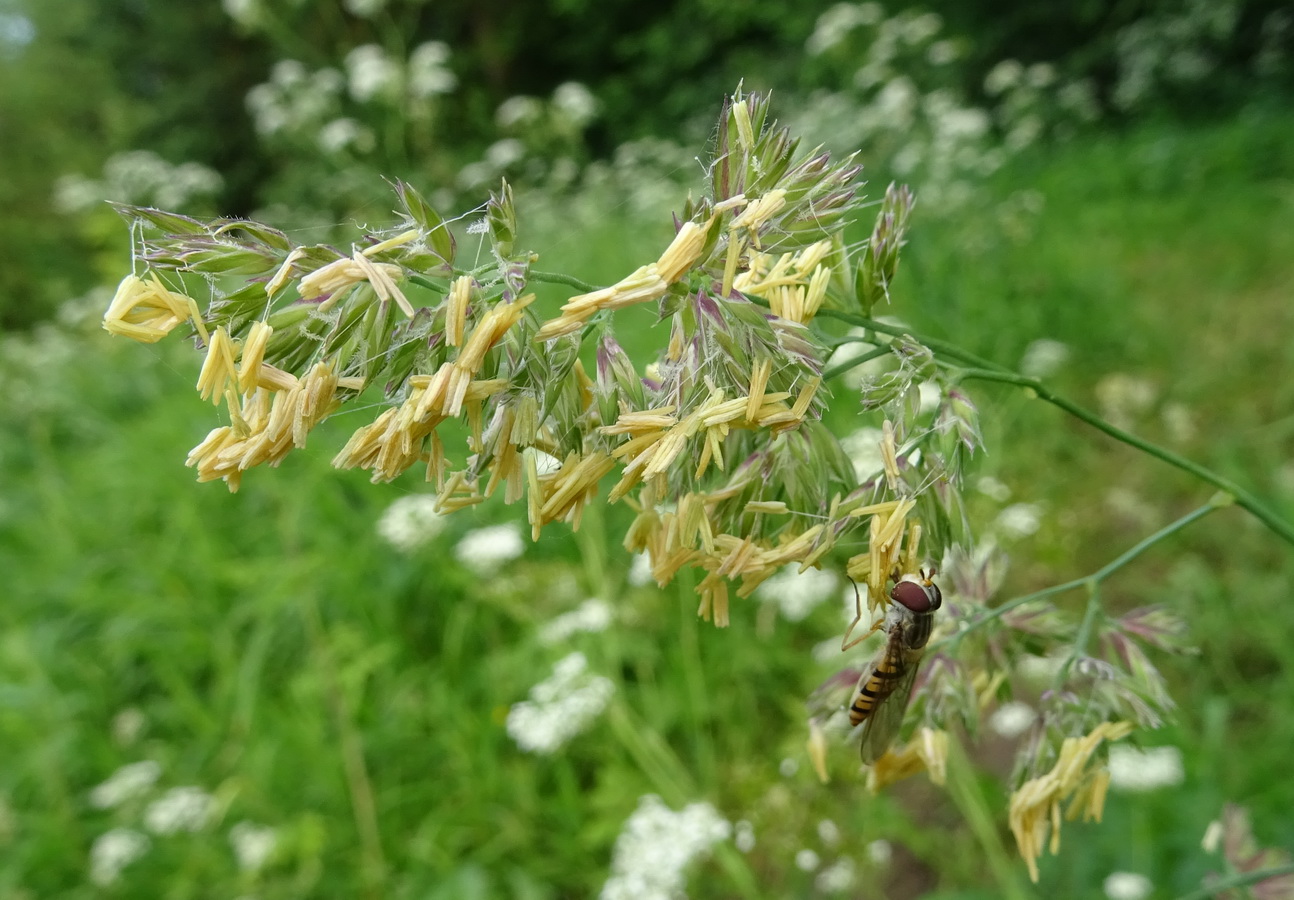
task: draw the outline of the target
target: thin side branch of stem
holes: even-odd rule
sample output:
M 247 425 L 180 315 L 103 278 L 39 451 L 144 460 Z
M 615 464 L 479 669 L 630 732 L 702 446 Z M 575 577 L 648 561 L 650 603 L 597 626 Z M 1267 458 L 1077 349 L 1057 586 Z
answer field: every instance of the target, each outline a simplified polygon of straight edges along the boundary
M 1219 503 L 1209 502 L 1195 509 L 1144 539 L 1098 570 L 1088 575 L 1010 599 L 988 611 L 982 616 L 968 623 L 957 633 L 934 645 L 933 649 L 945 644 L 955 643 L 970 632 L 1027 603 L 1088 585 L 1089 590 L 1140 555 L 1152 546 L 1219 508 Z
M 1265 880 L 1286 875 L 1294 874 L 1294 864 L 1287 864 L 1250 872 L 1239 873 L 1219 879 L 1197 890 L 1178 898 L 1178 900 L 1208 900 L 1230 889 L 1255 884 Z
M 970 353 L 948 342 L 920 335 L 861 316 L 836 310 L 823 309 L 818 314 L 898 337 L 907 334 L 946 358 L 971 367 L 960 371 L 960 378 L 993 381 L 1010 384 L 1023 388 L 1108 435 L 1188 473 L 1228 494 L 1236 504 L 1247 511 L 1289 544 L 1294 545 L 1294 527 L 1268 508 L 1253 494 L 1231 480 L 1178 454 L 1136 436 L 1110 423 L 1094 413 L 1058 395 L 1036 379 L 1025 376 Z
M 824 380 L 833 378 L 869 361 L 890 354 L 892 349 L 885 345 L 857 355 L 841 363 L 826 369 L 822 376 Z

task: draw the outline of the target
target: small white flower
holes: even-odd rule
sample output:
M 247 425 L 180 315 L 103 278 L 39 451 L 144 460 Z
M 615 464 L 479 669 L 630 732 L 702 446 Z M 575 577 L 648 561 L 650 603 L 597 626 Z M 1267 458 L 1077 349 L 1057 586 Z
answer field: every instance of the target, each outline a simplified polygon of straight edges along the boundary
M 444 529 L 444 518 L 436 509 L 436 496 L 429 494 L 416 494 L 397 499 L 386 509 L 376 526 L 377 533 L 395 548 L 405 552 L 411 552 L 431 542 Z
M 584 84 L 572 81 L 561 84 L 553 92 L 552 104 L 574 127 L 582 127 L 588 124 L 597 114 L 599 107 L 598 101 Z
M 1095 390 L 1103 417 L 1119 427 L 1128 428 L 1134 426 L 1137 420 L 1155 403 L 1158 393 L 1156 385 L 1147 379 L 1124 373 L 1114 373 L 1103 378 L 1096 386 Z
M 215 798 L 200 788 L 192 786 L 183 786 L 172 789 L 149 805 L 145 811 L 144 818 L 146 827 L 155 834 L 166 835 L 184 831 L 194 832 L 202 830 L 209 824 L 216 812 Z
M 587 661 L 583 653 L 575 652 L 557 662 L 550 677 L 531 688 L 528 700 L 512 705 L 505 722 L 508 733 L 523 751 L 545 754 L 554 752 L 583 730 L 601 714 L 615 692 L 615 685 L 609 679 L 586 672 Z
M 878 867 L 887 867 L 893 858 L 893 848 L 889 841 L 883 839 L 879 839 L 869 843 L 866 848 L 869 860 L 874 865 Z
M 353 48 L 345 59 L 349 85 L 349 92 L 356 101 L 363 103 L 383 94 L 388 94 L 398 83 L 400 76 L 399 66 L 387 56 L 385 50 L 377 44 L 366 44 Z
M 342 0 L 342 5 L 347 11 L 356 16 L 362 18 L 371 18 L 384 9 L 386 0 Z
M 827 846 L 834 846 L 839 843 L 841 836 L 839 828 L 832 820 L 824 819 L 819 822 L 817 826 L 817 833 L 820 840 Z
M 996 64 L 988 73 L 985 78 L 984 85 L 985 92 L 991 96 L 995 96 L 1017 86 L 1024 77 L 1024 67 L 1019 61 L 1012 59 L 1007 59 Z
M 327 122 L 320 130 L 317 139 L 318 146 L 326 154 L 333 155 L 353 146 L 360 150 L 366 149 L 372 142 L 372 136 L 356 119 L 344 117 Z
M 800 574 L 798 565 L 793 564 L 785 567 L 777 574 L 765 581 L 756 589 L 755 594 L 761 601 L 776 603 L 783 618 L 792 622 L 802 621 L 819 605 L 838 591 L 839 579 L 835 573 L 827 570 L 810 569 Z
M 813 850 L 805 847 L 797 852 L 795 858 L 795 863 L 796 867 L 805 872 L 812 872 L 817 870 L 821 863 L 819 855 Z
M 598 598 L 589 598 L 577 608 L 555 618 L 540 629 L 539 638 L 542 644 L 551 645 L 564 641 L 574 634 L 582 632 L 593 633 L 604 631 L 610 624 L 614 616 L 614 612 L 610 604 Z
M 819 892 L 829 894 L 842 894 L 850 891 L 855 887 L 857 879 L 856 865 L 851 857 L 842 857 L 821 871 L 815 879 L 815 886 Z
M 261 12 L 261 0 L 222 0 L 222 7 L 227 15 L 239 25 L 250 26 L 258 20 Z
M 787 757 L 782 759 L 779 765 L 779 772 L 783 777 L 790 778 L 796 775 L 799 769 L 799 765 L 798 761 L 791 757 Z
M 1051 339 L 1039 339 L 1030 343 L 1026 348 L 1020 364 L 1022 374 L 1034 378 L 1045 378 L 1054 374 L 1063 366 L 1070 356 L 1070 351 L 1067 345 Z
M 1036 533 L 1040 527 L 1042 515 L 1042 505 L 1035 503 L 1017 503 L 1003 509 L 995 519 L 993 529 L 995 533 L 1009 539 L 1019 539 Z
M 1031 64 L 1027 69 L 1025 75 L 1030 86 L 1039 89 L 1046 88 L 1056 81 L 1056 71 L 1053 65 L 1043 62 Z
M 92 844 L 90 852 L 90 879 L 97 886 L 103 887 L 113 884 L 119 877 L 122 870 L 128 865 L 143 856 L 152 844 L 147 836 L 135 830 L 126 828 L 117 828 L 100 835 Z
M 946 39 L 932 43 L 927 50 L 926 55 L 927 61 L 936 66 L 946 65 L 956 60 L 960 54 L 955 41 Z
M 90 804 L 96 808 L 103 809 L 114 808 L 128 801 L 142 796 L 150 791 L 160 776 L 162 767 L 156 762 L 149 759 L 124 766 L 115 771 L 107 780 L 93 788 L 90 794 Z
M 247 821 L 240 821 L 230 829 L 229 840 L 240 871 L 254 872 L 261 869 L 275 850 L 278 841 L 276 829 L 270 826 L 263 826 Z
M 1020 661 L 1017 667 L 1019 673 L 1026 683 L 1036 687 L 1042 686 L 1051 682 L 1065 661 L 1063 656 L 1044 656 L 1026 655 Z
M 728 838 L 732 830 L 731 825 L 709 803 L 694 803 L 677 812 L 670 809 L 655 795 L 641 797 L 638 808 L 626 821 L 615 845 L 610 876 L 599 893 L 600 900 L 673 900 L 683 895 L 686 868 L 692 860 L 707 852 L 713 844 Z
M 1114 872 L 1104 880 L 1103 886 L 1106 897 L 1110 900 L 1143 900 L 1150 895 L 1153 885 L 1149 878 L 1138 873 L 1120 872 Z
M 519 525 L 510 522 L 473 530 L 463 537 L 455 547 L 455 556 L 461 563 L 479 574 L 490 574 L 497 570 L 500 565 L 520 557 L 524 551 L 525 545 Z
M 1032 727 L 1038 718 L 1036 711 L 1027 704 L 1016 701 L 1003 704 L 990 715 L 988 722 L 989 728 L 995 733 L 1003 738 L 1012 739 L 1020 736 Z
M 1011 490 L 1005 483 L 993 476 L 986 475 L 978 477 L 975 483 L 976 490 L 980 493 L 999 503 L 1004 502 L 1010 498 Z
M 642 587 L 654 581 L 650 556 L 644 553 L 639 553 L 634 556 L 628 573 L 626 577 L 629 584 L 636 587 Z
M 145 715 L 137 707 L 130 707 L 121 711 L 112 720 L 112 733 L 115 740 L 122 746 L 129 746 L 137 741 L 146 724 Z
M 840 443 L 846 454 L 853 463 L 856 475 L 860 481 L 864 482 L 884 470 L 881 449 L 883 434 L 880 429 L 870 428 L 863 428 L 852 432 L 841 439 Z
M 542 114 L 542 105 L 538 99 L 528 96 L 513 96 L 502 102 L 495 112 L 495 122 L 501 128 L 506 129 L 520 125 L 528 125 L 538 120 Z
M 488 147 L 485 154 L 485 161 L 496 169 L 503 169 L 523 159 L 526 152 L 525 146 L 521 141 L 514 138 L 506 138 L 495 142 Z
M 1207 853 L 1211 854 L 1216 853 L 1221 845 L 1225 832 L 1225 827 L 1220 820 L 1213 820 L 1208 825 L 1201 841 L 1201 848 Z
M 748 853 L 752 851 L 756 845 L 756 839 L 753 825 L 747 820 L 744 819 L 737 822 L 734 829 L 734 842 L 737 849 L 743 853 Z
M 1175 746 L 1164 746 L 1142 750 L 1122 744 L 1116 744 L 1110 748 L 1109 765 L 1111 787 L 1116 790 L 1134 793 L 1147 792 L 1181 784 L 1184 779 L 1184 770 L 1181 751 Z

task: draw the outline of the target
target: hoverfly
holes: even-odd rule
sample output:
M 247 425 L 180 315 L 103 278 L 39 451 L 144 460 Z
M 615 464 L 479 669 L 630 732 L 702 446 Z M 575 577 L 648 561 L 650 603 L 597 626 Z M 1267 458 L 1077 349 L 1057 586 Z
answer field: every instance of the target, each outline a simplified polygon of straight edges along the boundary
M 849 708 L 850 724 L 855 727 L 866 722 L 861 741 L 861 755 L 864 763 L 870 765 L 883 755 L 900 728 L 922 655 L 931 633 L 934 613 L 942 604 L 942 596 L 938 587 L 924 571 L 919 574 L 906 574 L 897 579 L 890 593 L 891 603 L 884 620 L 873 630 L 882 629 L 887 636 L 885 645 L 869 669 L 865 669 L 854 692 Z

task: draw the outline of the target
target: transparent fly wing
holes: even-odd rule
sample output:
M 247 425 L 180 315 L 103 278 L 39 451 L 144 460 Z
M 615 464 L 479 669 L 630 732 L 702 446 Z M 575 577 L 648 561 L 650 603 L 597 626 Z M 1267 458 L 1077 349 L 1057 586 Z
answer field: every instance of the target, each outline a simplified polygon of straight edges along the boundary
M 875 710 L 865 723 L 861 741 L 861 756 L 864 764 L 871 765 L 885 753 L 901 727 L 917 673 L 918 665 L 913 661 L 906 669 L 897 681 L 893 691 Z

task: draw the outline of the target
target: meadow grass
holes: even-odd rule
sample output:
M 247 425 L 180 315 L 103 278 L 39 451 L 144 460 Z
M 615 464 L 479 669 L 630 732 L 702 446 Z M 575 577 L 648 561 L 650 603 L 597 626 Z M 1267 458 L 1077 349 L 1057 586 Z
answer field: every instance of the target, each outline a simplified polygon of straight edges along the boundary
M 553 526 L 518 560 L 485 579 L 457 563 L 450 548 L 471 527 L 523 516 L 496 503 L 457 514 L 428 551 L 404 556 L 377 538 L 373 524 L 392 500 L 425 489 L 413 478 L 383 486 L 327 465 L 356 423 L 344 415 L 322 426 L 278 471 L 251 471 L 238 495 L 194 482 L 182 456 L 217 420 L 190 390 L 200 358 L 184 345 L 141 348 L 84 330 L 62 359 L 8 371 L 0 434 L 0 563 L 6 594 L 0 618 L 0 895 L 90 897 L 89 846 L 112 826 L 139 827 L 143 799 L 106 811 L 89 803 L 90 790 L 122 765 L 149 758 L 162 765 L 157 790 L 194 784 L 216 794 L 219 818 L 202 832 L 157 836 L 111 891 L 137 897 L 573 897 L 597 894 L 620 826 L 645 792 L 676 806 L 706 798 L 730 819 L 751 821 L 758 843 L 748 855 L 725 843 L 693 877 L 692 896 L 811 896 L 815 877 L 795 865 L 798 850 L 857 862 L 860 896 L 1029 897 L 1005 824 L 1006 745 L 987 741 L 949 793 L 916 778 L 879 797 L 866 796 L 845 747 L 822 786 L 806 760 L 803 698 L 836 666 L 814 662 L 813 648 L 842 629 L 835 602 L 792 625 L 738 604 L 725 632 L 698 621 L 689 583 L 662 592 L 626 584 L 625 509 L 592 510 L 578 536 Z M 1127 412 L 1130 427 L 1253 487 L 1292 517 L 1294 193 L 1288 118 L 1256 118 L 1200 129 L 1163 125 L 1026 154 L 984 186 L 985 200 L 957 214 L 917 216 L 891 310 L 916 328 L 1011 366 L 1035 338 L 1061 340 L 1073 355 L 1051 382 L 1075 400 L 1099 409 L 1116 373 L 1152 383 L 1153 398 Z M 1294 845 L 1287 758 L 1294 741 L 1290 549 L 1235 508 L 1215 513 L 1144 557 L 1105 586 L 1116 607 L 1168 602 L 1188 620 L 1199 655 L 1161 659 L 1182 709 L 1176 723 L 1143 739 L 1182 747 L 1187 780 L 1171 792 L 1111 796 L 1104 825 L 1066 826 L 1060 861 L 1045 861 L 1038 896 L 1093 896 L 1111 870 L 1144 872 L 1164 897 L 1190 890 L 1216 862 L 1197 849 L 1206 825 L 1228 800 L 1249 806 L 1264 845 Z M 979 464 L 1021 500 L 1043 504 L 1041 530 L 1012 545 L 1006 596 L 1084 575 L 1211 495 L 1212 490 L 1004 386 L 975 385 L 990 451 Z M 607 716 L 552 757 L 521 753 L 502 727 L 506 711 L 573 648 L 618 687 Z M 619 223 L 579 239 L 530 236 L 548 266 L 606 283 L 658 251 L 660 228 L 638 241 Z M 619 618 L 609 631 L 542 646 L 537 627 L 591 595 L 612 601 Z M 226 836 L 243 819 L 278 829 L 278 850 L 261 872 L 239 872 Z M 857 426 L 846 388 L 837 385 L 832 425 Z M 868 844 L 884 838 L 896 849 L 888 867 L 869 861 Z M 971 512 L 988 522 L 1001 504 L 975 496 Z

